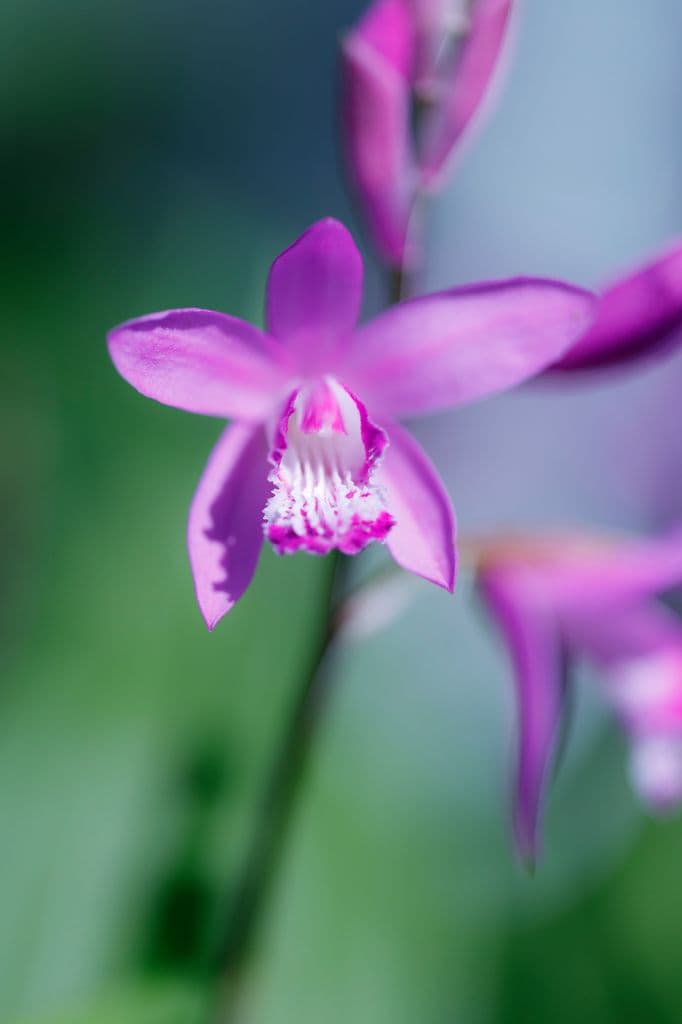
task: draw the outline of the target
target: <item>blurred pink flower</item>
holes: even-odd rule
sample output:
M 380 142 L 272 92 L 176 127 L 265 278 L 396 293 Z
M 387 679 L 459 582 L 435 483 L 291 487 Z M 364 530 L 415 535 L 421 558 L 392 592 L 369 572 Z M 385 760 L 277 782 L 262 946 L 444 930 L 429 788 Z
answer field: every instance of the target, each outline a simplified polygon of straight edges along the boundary
M 266 332 L 228 315 L 199 309 L 182 309 L 145 316 L 116 327 L 109 335 L 109 352 L 120 374 L 143 394 L 186 411 L 236 420 L 219 439 L 194 496 L 189 516 L 188 545 L 199 606 L 210 630 L 240 597 L 253 577 L 264 535 L 280 554 L 302 550 L 321 555 L 335 548 L 352 555 L 374 540 L 385 541 L 397 564 L 451 591 L 455 573 L 454 519 L 450 501 L 431 462 L 394 417 L 430 412 L 504 390 L 538 372 L 559 356 L 586 328 L 595 301 L 588 292 L 555 282 L 531 279 L 479 285 L 434 294 L 398 305 L 358 328 L 363 276 L 362 258 L 346 228 L 330 218 L 314 225 L 273 263 L 266 289 Z
M 342 136 L 349 179 L 356 193 L 372 239 L 384 261 L 397 268 L 415 255 L 410 250 L 409 223 L 417 191 L 433 191 L 442 182 L 447 166 L 482 109 L 507 35 L 514 0 L 375 0 L 342 42 Z M 413 111 L 421 112 L 416 139 L 413 130 Z
M 650 261 L 627 272 L 602 291 L 595 321 L 584 337 L 548 371 L 552 374 L 570 375 L 575 372 L 622 366 L 646 357 L 664 352 L 682 344 L 682 241 L 678 241 Z
M 577 659 L 584 659 L 599 670 L 607 698 L 631 739 L 631 770 L 635 787 L 650 806 L 663 811 L 682 801 L 682 621 L 654 598 L 659 593 L 682 584 L 682 528 L 661 539 L 612 541 L 571 535 L 536 538 L 513 537 L 480 544 L 478 582 L 483 601 L 508 647 L 515 673 L 519 721 L 519 750 L 514 825 L 515 842 L 522 857 L 531 862 L 536 858 L 541 807 L 557 739 L 567 672 Z

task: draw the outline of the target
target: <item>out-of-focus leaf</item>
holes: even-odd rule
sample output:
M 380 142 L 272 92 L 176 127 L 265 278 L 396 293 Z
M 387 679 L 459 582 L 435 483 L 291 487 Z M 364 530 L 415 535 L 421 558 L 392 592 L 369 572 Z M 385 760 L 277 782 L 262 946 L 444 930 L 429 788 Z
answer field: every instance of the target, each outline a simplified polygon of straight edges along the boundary
M 203 999 L 196 990 L 177 982 L 159 983 L 135 986 L 97 1001 L 87 1006 L 64 1012 L 13 1020 L 6 1024 L 198 1024 Z

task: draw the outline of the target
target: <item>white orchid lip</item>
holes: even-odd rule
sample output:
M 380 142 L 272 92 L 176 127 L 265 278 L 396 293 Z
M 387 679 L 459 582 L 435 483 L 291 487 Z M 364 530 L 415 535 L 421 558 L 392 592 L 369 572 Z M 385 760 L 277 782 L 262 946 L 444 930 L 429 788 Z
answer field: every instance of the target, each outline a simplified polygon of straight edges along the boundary
M 388 442 L 385 433 L 370 421 L 363 405 L 334 378 L 326 377 L 302 387 L 292 394 L 276 427 L 271 460 L 272 468 L 269 478 L 274 490 L 264 510 L 264 534 L 279 554 L 293 553 L 301 550 L 322 555 L 336 548 L 346 554 L 356 554 L 371 542 L 385 540 L 395 521 L 386 509 L 384 494 L 372 481 L 372 475 Z

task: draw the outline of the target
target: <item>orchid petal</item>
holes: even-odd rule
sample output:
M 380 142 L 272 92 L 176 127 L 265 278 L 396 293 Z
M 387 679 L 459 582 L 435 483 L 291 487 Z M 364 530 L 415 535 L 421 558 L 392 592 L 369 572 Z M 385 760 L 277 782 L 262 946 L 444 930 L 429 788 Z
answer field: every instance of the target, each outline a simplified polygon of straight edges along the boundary
M 610 610 L 603 616 L 574 616 L 564 632 L 574 649 L 599 669 L 604 679 L 606 695 L 625 728 L 633 736 L 661 733 L 682 735 L 682 625 L 678 616 L 663 605 L 650 600 Z
M 272 409 L 287 379 L 286 369 L 273 341 L 253 326 L 225 314 L 199 309 L 179 309 L 149 315 L 124 323 L 107 334 L 110 355 L 119 373 L 142 394 L 165 404 L 191 412 L 227 418 L 261 419 Z
M 410 94 L 409 71 L 413 41 L 413 30 L 409 13 L 402 0 L 379 0 L 343 42 L 341 49 L 342 140 L 348 176 L 357 197 L 371 237 L 383 260 L 397 268 L 412 257 L 408 249 L 408 230 L 414 195 L 414 162 L 410 132 Z
M 603 614 L 595 614 L 591 608 L 573 609 L 571 613 L 562 615 L 564 634 L 572 647 L 604 672 L 617 674 L 622 666 L 658 657 L 662 652 L 677 651 L 682 655 L 682 624 L 676 614 L 650 597 L 628 601 L 624 604 L 611 605 L 604 609 Z M 680 679 L 680 696 L 682 696 L 682 673 Z
M 517 385 L 557 359 L 589 325 L 595 300 L 589 292 L 562 283 L 538 279 L 519 279 L 497 283 L 475 285 L 418 298 L 396 305 L 357 330 L 345 354 L 344 379 L 374 408 L 389 414 L 408 415 L 425 413 L 473 400 Z
M 537 572 L 544 572 L 547 598 L 562 612 L 568 621 L 572 616 L 586 617 L 606 608 L 612 609 L 626 606 L 637 600 L 652 596 L 682 583 L 682 528 L 678 528 L 654 540 L 644 539 L 596 542 L 572 548 L 569 544 L 563 550 L 559 544 L 554 556 L 536 565 Z
M 387 507 L 395 522 L 386 542 L 393 557 L 400 566 L 452 592 L 454 587 L 456 563 L 455 537 L 456 527 L 452 505 L 437 472 L 419 445 L 409 433 L 394 423 L 383 425 L 389 436 L 389 445 L 375 474 L 375 480 L 386 492 Z
M 215 446 L 195 493 L 190 510 L 187 536 L 190 560 L 198 604 L 209 630 L 231 609 L 249 585 L 255 571 L 263 539 L 262 513 L 269 494 L 266 436 L 262 428 L 237 422 L 228 427 Z
M 654 811 L 667 812 L 682 801 L 682 626 L 678 616 L 664 606 L 647 601 L 614 610 L 596 620 L 592 615 L 572 622 L 572 641 L 580 652 L 600 669 L 607 698 L 629 736 L 631 745 L 631 772 L 633 783 L 640 795 Z
M 532 865 L 538 854 L 538 837 L 543 800 L 556 743 L 562 707 L 563 682 L 562 671 L 562 653 L 559 635 L 551 609 L 546 606 L 542 588 L 537 588 L 533 576 L 518 570 L 511 572 L 491 570 L 480 577 L 480 589 L 487 608 L 495 621 L 507 646 L 514 670 L 518 711 L 518 768 L 514 818 L 514 836 L 520 856 Z
M 663 255 L 626 275 L 602 293 L 597 309 L 595 322 L 582 338 L 551 368 L 550 372 L 569 372 L 618 366 L 657 353 L 662 349 L 682 344 L 682 240 Z
M 475 0 L 471 16 L 471 23 L 442 95 L 433 105 L 430 115 L 426 118 L 421 145 L 421 161 L 424 187 L 433 188 L 441 177 L 447 163 L 476 117 L 481 114 L 483 102 L 489 92 L 492 80 L 499 65 L 500 57 L 508 32 L 514 0 Z
M 303 368 L 308 372 L 324 363 L 338 344 L 356 325 L 362 301 L 363 273 L 362 258 L 348 230 L 339 221 L 329 218 L 316 223 L 276 259 L 271 268 L 267 286 L 266 315 L 268 330 L 296 354 Z
M 411 81 L 415 52 L 415 18 L 407 0 L 374 0 L 347 37 L 360 40 L 375 52 L 377 56 L 399 76 L 407 82 Z

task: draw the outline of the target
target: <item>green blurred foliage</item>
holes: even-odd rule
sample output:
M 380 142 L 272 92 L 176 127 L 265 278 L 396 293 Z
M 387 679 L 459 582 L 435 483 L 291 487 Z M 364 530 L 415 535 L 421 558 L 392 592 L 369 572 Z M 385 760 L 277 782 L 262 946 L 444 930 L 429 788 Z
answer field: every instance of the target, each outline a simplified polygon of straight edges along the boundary
M 175 982 L 158 982 L 135 986 L 89 1005 L 81 1010 L 63 1014 L 24 1018 L 16 1024 L 123 1024 L 194 1024 L 205 1012 L 205 1005 L 201 996 L 189 987 Z

